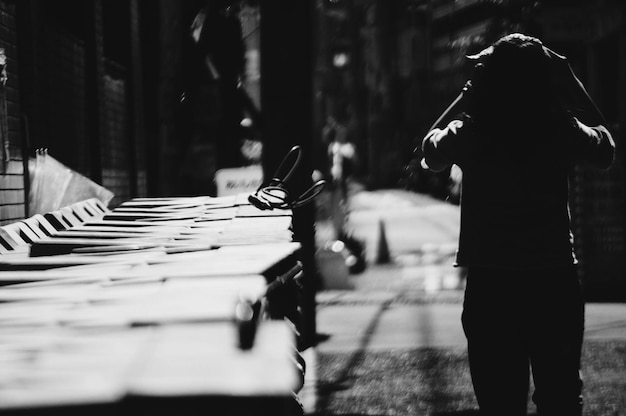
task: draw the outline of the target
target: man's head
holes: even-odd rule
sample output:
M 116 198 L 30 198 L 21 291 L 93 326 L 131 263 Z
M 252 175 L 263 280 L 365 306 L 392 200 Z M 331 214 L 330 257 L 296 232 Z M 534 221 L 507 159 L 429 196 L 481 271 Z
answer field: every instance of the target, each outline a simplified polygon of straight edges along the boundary
M 499 115 L 502 111 L 513 112 L 542 108 L 550 102 L 551 92 L 550 57 L 539 39 L 519 33 L 513 33 L 499 39 L 490 46 L 477 54 L 468 56 L 469 60 L 476 63 L 476 72 L 472 80 L 474 85 L 474 91 L 478 105 L 486 111 Z

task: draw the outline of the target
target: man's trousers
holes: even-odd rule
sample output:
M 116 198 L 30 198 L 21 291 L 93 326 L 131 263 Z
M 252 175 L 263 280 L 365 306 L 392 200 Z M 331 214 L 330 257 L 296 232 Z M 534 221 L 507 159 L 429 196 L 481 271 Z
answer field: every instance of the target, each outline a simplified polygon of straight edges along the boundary
M 507 269 L 469 267 L 462 319 L 463 327 L 468 343 L 469 364 L 475 393 L 482 415 L 526 415 L 531 369 L 535 390 L 532 397 L 539 416 L 580 416 L 582 412 L 582 380 L 580 374 L 580 365 L 584 326 L 584 301 L 575 266 L 559 268 Z

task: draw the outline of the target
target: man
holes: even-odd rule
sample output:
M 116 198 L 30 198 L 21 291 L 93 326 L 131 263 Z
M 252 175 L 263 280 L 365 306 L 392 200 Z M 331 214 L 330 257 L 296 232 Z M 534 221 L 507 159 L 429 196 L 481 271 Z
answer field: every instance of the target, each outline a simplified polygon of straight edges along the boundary
M 564 57 L 545 47 L 539 39 L 520 34 L 512 34 L 502 38 L 480 53 L 468 58 L 475 62 L 474 74 L 459 96 L 440 118 L 422 141 L 423 166 L 439 172 L 454 164 L 462 169 L 461 222 L 456 263 L 468 269 L 462 321 L 468 344 L 469 363 L 475 394 L 482 413 L 489 415 L 526 415 L 531 367 L 535 388 L 533 398 L 539 415 L 580 416 L 582 411 L 580 364 L 584 325 L 584 302 L 576 268 L 568 205 L 568 175 L 574 163 L 588 163 L 605 170 L 612 163 L 615 145 L 602 117 Z

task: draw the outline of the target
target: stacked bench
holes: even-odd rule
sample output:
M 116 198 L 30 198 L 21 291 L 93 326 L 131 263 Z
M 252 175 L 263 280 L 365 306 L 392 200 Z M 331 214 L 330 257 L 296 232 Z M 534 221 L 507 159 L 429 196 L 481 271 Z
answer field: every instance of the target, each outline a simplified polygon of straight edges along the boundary
M 170 414 L 289 415 L 301 413 L 296 396 L 303 383 L 304 364 L 298 352 L 298 279 L 301 274 L 300 245 L 293 241 L 291 210 L 260 211 L 249 204 L 244 196 L 225 197 L 135 198 L 111 210 L 95 200 L 89 200 L 52 212 L 0 227 L 0 414 L 96 414 L 111 415 L 142 414 Z

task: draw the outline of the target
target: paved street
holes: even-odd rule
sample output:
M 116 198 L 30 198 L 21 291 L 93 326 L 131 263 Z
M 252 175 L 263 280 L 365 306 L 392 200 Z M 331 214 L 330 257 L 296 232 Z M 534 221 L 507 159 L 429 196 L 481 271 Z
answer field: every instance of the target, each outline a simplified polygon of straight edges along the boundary
M 326 289 L 354 289 L 366 292 L 377 290 L 417 290 L 429 293 L 447 289 L 462 289 L 461 271 L 452 267 L 459 227 L 459 210 L 457 206 L 438 200 L 429 196 L 397 189 L 366 191 L 357 183 L 351 187 L 351 196 L 340 212 L 344 217 L 344 229 L 347 234 L 364 244 L 365 256 L 368 266 L 364 273 L 350 276 L 342 265 L 343 259 L 331 250 L 330 246 L 336 237 L 335 225 L 332 216 L 337 216 L 337 209 L 328 208 L 332 199 L 326 194 L 322 200 L 321 216 L 317 224 L 318 263 L 322 271 Z M 382 250 L 388 254 L 389 263 L 377 264 Z
M 459 210 L 457 206 L 437 200 L 429 196 L 401 190 L 382 190 L 370 192 L 362 191 L 355 193 L 348 203 L 347 230 L 357 238 L 366 242 L 368 260 L 375 259 L 380 231 L 380 225 L 382 221 L 392 257 L 398 257 L 416 255 L 433 255 L 440 251 L 444 254 L 453 254 L 456 247 L 459 225 Z M 427 263 L 436 259 L 426 259 Z
M 452 266 L 459 226 L 459 207 L 425 195 L 396 189 L 388 190 L 367 191 L 356 185 L 352 187 L 352 195 L 346 207 L 346 229 L 350 235 L 365 244 L 365 252 L 368 265 L 363 273 L 350 274 L 341 255 L 325 248 L 333 239 L 332 221 L 324 217 L 318 224 L 318 259 L 325 286 L 318 294 L 317 322 L 319 332 L 329 338 L 317 346 L 318 351 L 399 348 L 432 345 L 465 345 L 459 319 L 464 285 L 461 270 Z M 382 245 L 386 245 L 390 259 L 389 263 L 377 264 L 377 257 Z

